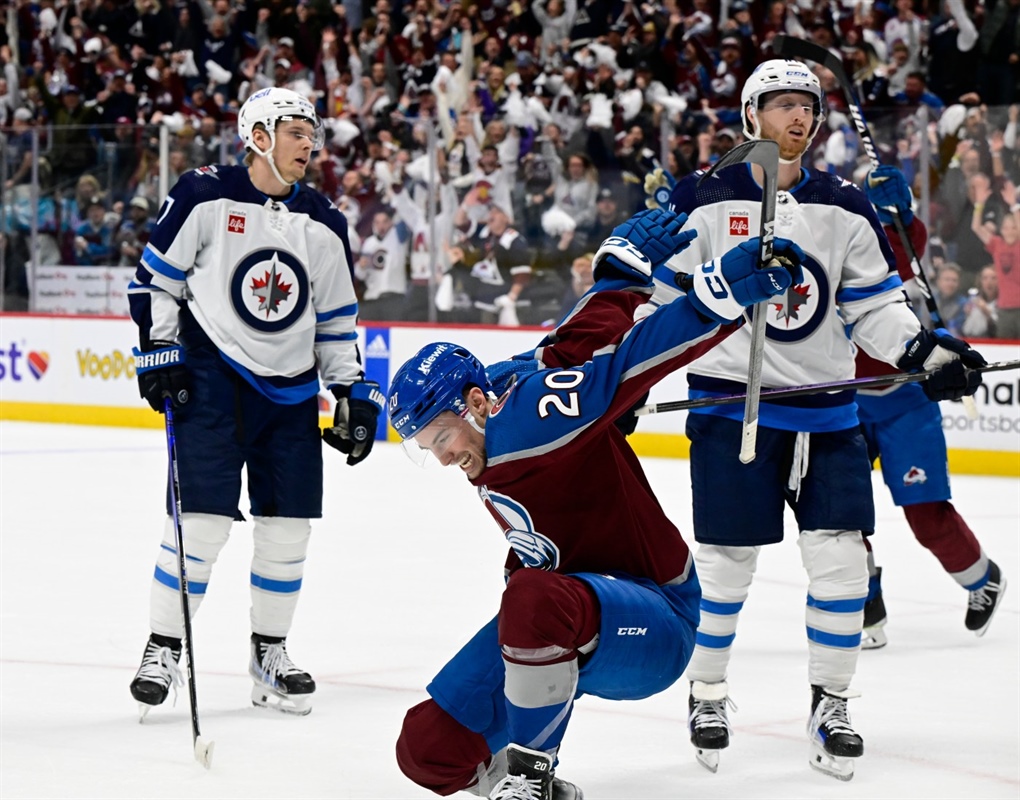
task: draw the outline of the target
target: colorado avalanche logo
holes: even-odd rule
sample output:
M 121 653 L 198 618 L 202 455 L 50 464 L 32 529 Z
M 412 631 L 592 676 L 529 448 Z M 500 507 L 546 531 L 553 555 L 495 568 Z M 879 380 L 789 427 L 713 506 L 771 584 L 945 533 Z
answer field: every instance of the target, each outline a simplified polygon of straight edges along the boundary
M 479 488 L 479 495 L 488 510 L 502 530 L 509 544 L 525 567 L 554 571 L 560 564 L 560 551 L 553 541 L 534 530 L 533 523 L 527 509 L 510 497 L 492 492 L 483 486 Z
M 801 284 L 792 286 L 783 294 L 769 299 L 767 322 L 767 335 L 769 339 L 782 342 L 791 342 L 803 340 L 812 334 L 826 318 L 830 299 L 829 282 L 825 270 L 809 255 L 802 264 L 804 279 Z
M 251 327 L 264 332 L 278 332 L 289 327 L 300 318 L 308 302 L 308 278 L 304 266 L 289 252 L 273 249 L 264 249 L 249 254 L 236 266 L 231 279 L 231 301 L 240 319 Z

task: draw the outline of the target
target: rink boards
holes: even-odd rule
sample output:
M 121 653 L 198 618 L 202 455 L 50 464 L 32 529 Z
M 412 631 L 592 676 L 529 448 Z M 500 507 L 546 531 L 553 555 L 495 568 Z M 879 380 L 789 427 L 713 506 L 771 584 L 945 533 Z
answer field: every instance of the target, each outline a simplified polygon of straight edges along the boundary
M 161 420 L 138 395 L 131 349 L 137 341 L 137 329 L 129 319 L 114 317 L 58 317 L 11 314 L 0 315 L 0 419 L 133 427 L 160 427 Z M 969 419 L 961 403 L 942 403 L 943 424 L 950 451 L 950 468 L 955 473 L 1020 476 L 1020 371 L 990 372 L 976 398 L 978 419 Z M 358 328 L 367 377 L 387 386 L 391 373 L 426 343 L 439 340 L 454 341 L 471 349 L 485 364 L 533 348 L 543 333 L 538 329 L 412 325 Z M 687 458 L 688 442 L 684 434 L 685 412 L 644 416 L 630 442 L 640 455 Z M 686 371 L 679 370 L 655 386 L 648 401 L 652 403 L 686 398 Z M 1020 359 L 1020 343 L 988 343 L 977 345 L 989 362 Z M 324 423 L 331 419 L 331 399 L 325 392 L 321 400 Z M 391 441 L 397 438 L 391 429 L 387 432 Z

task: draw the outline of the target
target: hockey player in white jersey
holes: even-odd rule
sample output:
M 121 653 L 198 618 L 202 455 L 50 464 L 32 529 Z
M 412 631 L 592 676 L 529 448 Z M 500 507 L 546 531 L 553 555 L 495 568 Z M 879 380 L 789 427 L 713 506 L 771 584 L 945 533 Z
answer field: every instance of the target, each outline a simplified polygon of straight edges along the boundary
M 846 707 L 859 653 L 868 574 L 862 530 L 872 530 L 874 513 L 867 453 L 858 425 L 852 390 L 761 403 L 755 461 L 740 464 L 741 408 L 729 405 L 698 409 L 688 416 L 697 567 L 704 590 L 695 652 L 686 673 L 690 680 L 689 727 L 699 760 L 714 772 L 729 738 L 727 669 L 739 613 L 747 596 L 761 546 L 782 541 L 784 505 L 792 507 L 800 533 L 798 543 L 809 580 L 806 615 L 808 647 L 810 765 L 845 781 L 853 776 L 853 759 L 863 754 L 863 738 L 853 729 Z M 742 89 L 741 106 L 745 137 L 774 140 L 781 146 L 775 235 L 792 240 L 805 252 L 804 281 L 769 302 L 762 386 L 775 387 L 853 379 L 855 343 L 876 358 L 908 370 L 941 369 L 928 383 L 929 396 L 954 397 L 975 392 L 981 375 L 964 368 L 983 365 L 982 357 L 956 338 L 923 331 L 907 306 L 893 256 L 878 219 L 863 193 L 849 182 L 801 165 L 801 160 L 824 117 L 824 97 L 817 77 L 798 61 L 769 60 L 758 67 Z M 689 224 L 700 232 L 691 247 L 669 261 L 670 268 L 709 282 L 712 277 L 702 265 L 759 230 L 761 194 L 759 167 L 745 164 L 731 167 L 698 184 L 698 172 L 677 184 L 669 198 L 672 210 L 689 214 Z M 748 371 L 751 325 L 746 325 L 688 368 L 691 398 L 743 391 Z M 677 291 L 660 285 L 657 302 L 667 302 Z
M 246 467 L 254 546 L 250 575 L 252 636 L 249 671 L 254 681 L 253 703 L 297 714 L 308 714 L 315 680 L 291 661 L 286 644 L 301 587 L 312 518 L 321 517 L 323 474 L 317 397 L 321 380 L 337 398 L 334 426 L 321 436 L 356 465 L 370 453 L 383 400 L 377 384 L 364 380 L 355 327 L 358 313 L 346 219 L 325 197 L 300 185 L 313 152 L 322 146 L 322 126 L 310 102 L 288 89 L 270 88 L 252 94 L 239 112 L 238 131 L 247 150 L 245 166 L 206 166 L 183 175 L 165 201 L 130 288 L 131 315 L 139 327 L 141 353 L 168 353 L 148 359 L 164 366 L 139 373 L 140 394 L 159 412 L 168 398 L 174 406 L 184 541 L 187 558 L 190 610 L 194 615 L 204 598 L 212 568 L 240 512 L 241 466 Z M 130 690 L 144 713 L 165 700 L 172 685 L 180 682 L 179 666 L 183 629 L 173 520 L 168 516 L 151 589 L 150 637 Z

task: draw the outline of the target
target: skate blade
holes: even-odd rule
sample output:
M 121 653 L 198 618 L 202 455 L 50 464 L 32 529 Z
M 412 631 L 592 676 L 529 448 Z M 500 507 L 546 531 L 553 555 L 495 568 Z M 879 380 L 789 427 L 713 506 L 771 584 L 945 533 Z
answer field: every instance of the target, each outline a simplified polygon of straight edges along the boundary
M 213 752 L 215 743 L 211 741 L 204 741 L 201 737 L 197 737 L 194 746 L 194 752 L 196 760 L 206 769 L 210 769 Z
M 834 756 L 828 753 L 819 745 L 812 743 L 809 755 L 809 763 L 812 768 L 822 773 L 841 781 L 850 781 L 854 776 L 854 762 L 853 758 Z
M 150 710 L 155 707 L 145 703 L 138 702 L 139 724 L 144 723 L 146 717 L 150 711 Z
M 311 694 L 299 695 L 285 695 L 261 684 L 256 684 L 253 688 L 251 698 L 254 706 L 268 708 L 287 714 L 299 716 L 308 715 L 311 711 Z
M 1007 584 L 1005 579 L 1003 577 L 1000 581 L 1000 591 L 995 604 L 992 614 L 984 626 L 974 632 L 976 636 L 981 637 L 986 633 L 998 610 L 1002 603 L 1006 589 Z
M 696 761 L 711 772 L 716 773 L 718 769 L 720 760 L 720 750 L 706 749 L 696 748 Z
M 887 645 L 888 639 L 884 631 L 884 621 L 877 625 L 866 628 L 862 631 L 861 650 L 870 650 L 879 649 Z

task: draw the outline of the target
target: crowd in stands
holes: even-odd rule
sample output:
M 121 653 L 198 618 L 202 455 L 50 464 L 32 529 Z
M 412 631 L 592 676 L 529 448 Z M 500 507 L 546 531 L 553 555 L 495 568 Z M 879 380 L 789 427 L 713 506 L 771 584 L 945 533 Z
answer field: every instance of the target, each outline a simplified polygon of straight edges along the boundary
M 487 322 L 506 325 L 551 323 L 591 282 L 591 255 L 616 224 L 643 206 L 645 177 L 660 165 L 677 177 L 710 165 L 743 138 L 739 110 L 741 87 L 779 32 L 818 43 L 844 60 L 885 163 L 897 165 L 929 203 L 919 212 L 929 223 L 932 277 L 954 334 L 996 336 L 997 308 L 1020 308 L 1020 161 L 1016 130 L 1020 113 L 1020 0 L 671 0 L 654 4 L 613 0 L 342 0 L 11 0 L 0 12 L 0 127 L 4 131 L 3 248 L 5 307 L 27 302 L 30 222 L 35 215 L 38 263 L 131 265 L 144 245 L 160 202 L 159 128 L 168 129 L 170 185 L 185 170 L 209 163 L 237 163 L 242 154 L 234 129 L 238 108 L 252 92 L 271 86 L 288 87 L 313 99 L 327 127 L 327 141 L 305 179 L 332 199 L 350 221 L 363 319 Z M 840 87 L 823 66 L 813 66 L 827 91 L 828 117 L 814 143 L 813 165 L 860 184 L 869 169 Z M 38 181 L 38 201 L 29 201 L 32 180 Z

